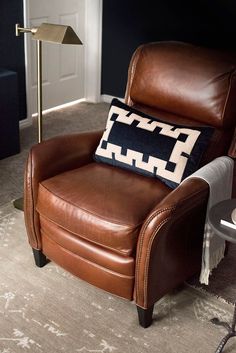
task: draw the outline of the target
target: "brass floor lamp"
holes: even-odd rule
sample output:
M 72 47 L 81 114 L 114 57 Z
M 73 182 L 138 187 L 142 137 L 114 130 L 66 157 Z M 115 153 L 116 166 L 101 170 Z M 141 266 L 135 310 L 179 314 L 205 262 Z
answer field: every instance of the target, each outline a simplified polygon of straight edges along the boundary
M 34 40 L 36 40 L 37 58 L 37 112 L 38 134 L 38 144 L 42 141 L 43 136 L 42 119 L 42 42 L 48 42 L 62 44 L 71 44 L 78 45 L 82 44 L 81 40 L 78 37 L 74 31 L 70 26 L 46 23 L 42 23 L 39 27 L 33 28 L 23 28 L 18 24 L 16 24 L 16 36 L 18 36 L 22 33 L 31 33 Z M 19 198 L 13 202 L 15 208 L 23 210 L 23 198 Z

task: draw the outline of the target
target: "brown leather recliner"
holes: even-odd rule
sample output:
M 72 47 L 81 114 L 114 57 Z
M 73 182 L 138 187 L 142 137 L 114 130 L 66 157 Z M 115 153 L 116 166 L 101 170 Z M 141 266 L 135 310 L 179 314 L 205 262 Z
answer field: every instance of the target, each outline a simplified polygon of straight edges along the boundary
M 109 292 L 135 302 L 137 306 L 140 324 L 145 328 L 151 324 L 154 303 L 181 283 L 200 270 L 204 219 L 208 195 L 208 186 L 203 180 L 193 179 L 188 180 L 173 190 L 157 179 L 147 177 L 116 167 L 94 162 L 93 155 L 103 132 L 88 132 L 52 138 L 33 147 L 29 154 L 25 176 L 25 220 L 30 244 L 33 249 L 36 265 L 40 267 L 46 264 L 47 258 L 84 280 Z M 236 118 L 236 90 L 235 67 L 229 62 L 217 56 L 215 52 L 187 44 L 175 42 L 160 42 L 140 46 L 134 54 L 130 66 L 125 101 L 130 105 L 165 121 L 188 125 L 201 126 L 207 125 L 215 128 L 211 141 L 203 157 L 201 166 L 218 156 L 229 154 L 235 157 L 235 146 L 233 140 Z

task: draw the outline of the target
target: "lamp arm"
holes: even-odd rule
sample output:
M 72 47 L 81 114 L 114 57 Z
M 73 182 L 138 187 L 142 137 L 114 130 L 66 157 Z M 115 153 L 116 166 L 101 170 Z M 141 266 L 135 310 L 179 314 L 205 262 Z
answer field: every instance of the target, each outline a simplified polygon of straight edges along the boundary
M 38 29 L 37 27 L 31 28 L 24 28 L 19 26 L 21 25 L 17 23 L 15 26 L 15 30 L 16 36 L 19 36 L 21 32 L 22 33 L 30 33 L 34 34 L 36 33 Z

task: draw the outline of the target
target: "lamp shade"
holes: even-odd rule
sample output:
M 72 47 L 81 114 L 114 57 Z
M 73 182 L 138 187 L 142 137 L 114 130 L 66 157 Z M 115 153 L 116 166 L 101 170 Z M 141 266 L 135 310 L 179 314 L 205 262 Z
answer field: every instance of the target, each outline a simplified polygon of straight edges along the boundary
M 33 33 L 33 39 L 42 41 L 49 42 L 64 44 L 82 44 L 81 40 L 79 38 L 74 31 L 70 26 L 54 24 L 44 23 L 42 23 Z

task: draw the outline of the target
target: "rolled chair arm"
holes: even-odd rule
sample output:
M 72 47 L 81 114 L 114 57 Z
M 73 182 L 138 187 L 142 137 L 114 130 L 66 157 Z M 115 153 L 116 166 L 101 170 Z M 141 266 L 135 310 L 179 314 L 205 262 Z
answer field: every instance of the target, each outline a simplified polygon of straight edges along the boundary
M 207 183 L 201 179 L 196 178 L 192 178 L 187 180 L 165 197 L 151 212 L 146 219 L 140 232 L 137 248 L 136 265 L 136 275 L 135 292 L 136 304 L 144 309 L 148 308 L 164 295 L 182 283 L 188 278 L 200 269 L 201 261 L 202 243 L 206 209 L 209 191 L 209 187 Z
M 95 132 L 91 132 L 61 136 L 50 139 L 43 142 L 32 147 L 29 154 L 25 169 L 24 188 L 24 207 L 25 221 L 30 244 L 35 249 L 41 249 L 41 242 L 39 230 L 39 222 L 38 215 L 36 211 L 36 207 L 38 192 L 38 184 L 42 181 L 56 175 L 82 166 L 93 161 L 93 154 L 97 146 L 102 135 L 102 131 L 97 131 Z

